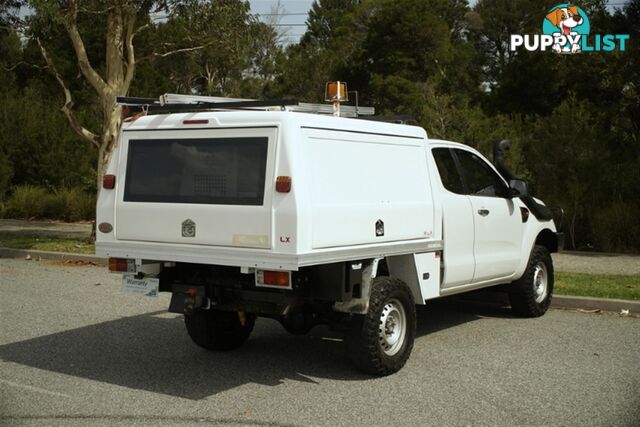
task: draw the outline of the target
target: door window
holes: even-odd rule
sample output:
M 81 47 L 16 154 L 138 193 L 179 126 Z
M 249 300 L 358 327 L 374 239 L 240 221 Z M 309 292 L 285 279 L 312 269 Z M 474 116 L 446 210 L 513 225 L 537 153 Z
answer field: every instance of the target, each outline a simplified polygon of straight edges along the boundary
M 461 194 L 465 194 L 462 178 L 459 173 L 450 149 L 448 148 L 434 148 L 432 151 L 442 183 L 446 189 L 454 193 Z
M 505 183 L 487 162 L 475 154 L 468 151 L 456 149 L 455 152 L 462 170 L 464 177 L 464 181 L 470 195 L 500 197 L 508 193 L 508 189 Z

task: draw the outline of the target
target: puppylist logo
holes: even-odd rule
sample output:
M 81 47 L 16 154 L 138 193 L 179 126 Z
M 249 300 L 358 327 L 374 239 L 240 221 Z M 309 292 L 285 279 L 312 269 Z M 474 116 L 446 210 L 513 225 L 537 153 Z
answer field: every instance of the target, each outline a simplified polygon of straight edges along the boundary
M 542 22 L 542 34 L 511 34 L 510 43 L 510 50 L 513 52 L 520 48 L 530 51 L 542 51 L 551 50 L 557 53 L 570 54 L 581 52 L 598 52 L 625 51 L 626 43 L 629 38 L 629 34 L 590 34 L 591 28 L 588 16 L 579 6 L 568 4 L 558 4 L 548 11 Z

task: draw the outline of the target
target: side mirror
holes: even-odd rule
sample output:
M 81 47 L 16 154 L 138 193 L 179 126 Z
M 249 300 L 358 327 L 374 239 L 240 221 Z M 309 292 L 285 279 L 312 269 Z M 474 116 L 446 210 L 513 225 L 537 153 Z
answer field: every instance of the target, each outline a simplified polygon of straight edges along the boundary
M 513 197 L 518 197 L 527 196 L 529 195 L 528 191 L 528 187 L 526 181 L 521 179 L 513 179 L 509 181 L 509 186 L 512 191 Z

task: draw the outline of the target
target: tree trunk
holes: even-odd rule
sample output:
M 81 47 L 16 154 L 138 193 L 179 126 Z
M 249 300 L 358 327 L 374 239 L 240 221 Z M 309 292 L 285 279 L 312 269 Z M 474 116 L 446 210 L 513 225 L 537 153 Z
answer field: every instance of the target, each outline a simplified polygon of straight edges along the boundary
M 102 185 L 102 180 L 112 156 L 112 152 L 117 147 L 118 136 L 122 120 L 122 107 L 115 104 L 115 96 L 106 97 L 114 100 L 110 102 L 107 100 L 103 106 L 104 110 L 103 119 L 103 131 L 100 137 L 100 143 L 98 159 L 96 179 L 97 191 L 99 195 Z
M 107 18 L 105 41 L 105 69 L 104 76 L 99 74 L 92 66 L 81 35 L 77 26 L 78 0 L 69 0 L 67 6 L 61 6 L 60 14 L 64 16 L 64 26 L 71 41 L 76 55 L 78 66 L 83 76 L 96 92 L 102 112 L 102 125 L 100 133 L 94 133 L 82 126 L 72 110 L 73 104 L 71 93 L 45 47 L 38 41 L 42 54 L 46 61 L 49 69 L 63 89 L 66 101 L 62 109 L 73 129 L 82 137 L 92 142 L 98 149 L 98 159 L 96 171 L 96 190 L 99 195 L 103 177 L 116 145 L 121 122 L 122 107 L 115 103 L 117 96 L 123 96 L 127 94 L 134 75 L 135 57 L 133 42 L 137 9 L 136 1 L 121 0 L 105 11 Z

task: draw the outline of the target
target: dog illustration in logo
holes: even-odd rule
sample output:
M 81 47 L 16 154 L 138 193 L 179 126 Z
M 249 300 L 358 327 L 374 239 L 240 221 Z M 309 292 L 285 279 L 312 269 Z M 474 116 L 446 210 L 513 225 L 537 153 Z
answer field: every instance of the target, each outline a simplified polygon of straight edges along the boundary
M 555 27 L 559 28 L 561 34 L 566 37 L 570 35 L 572 36 L 576 36 L 579 34 L 573 30 L 583 23 L 584 19 L 580 15 L 577 6 L 568 6 L 555 9 L 545 16 Z M 563 48 L 559 43 L 553 44 L 553 50 L 558 53 L 565 52 L 575 53 L 580 51 L 580 45 L 577 43 L 572 44 Z

